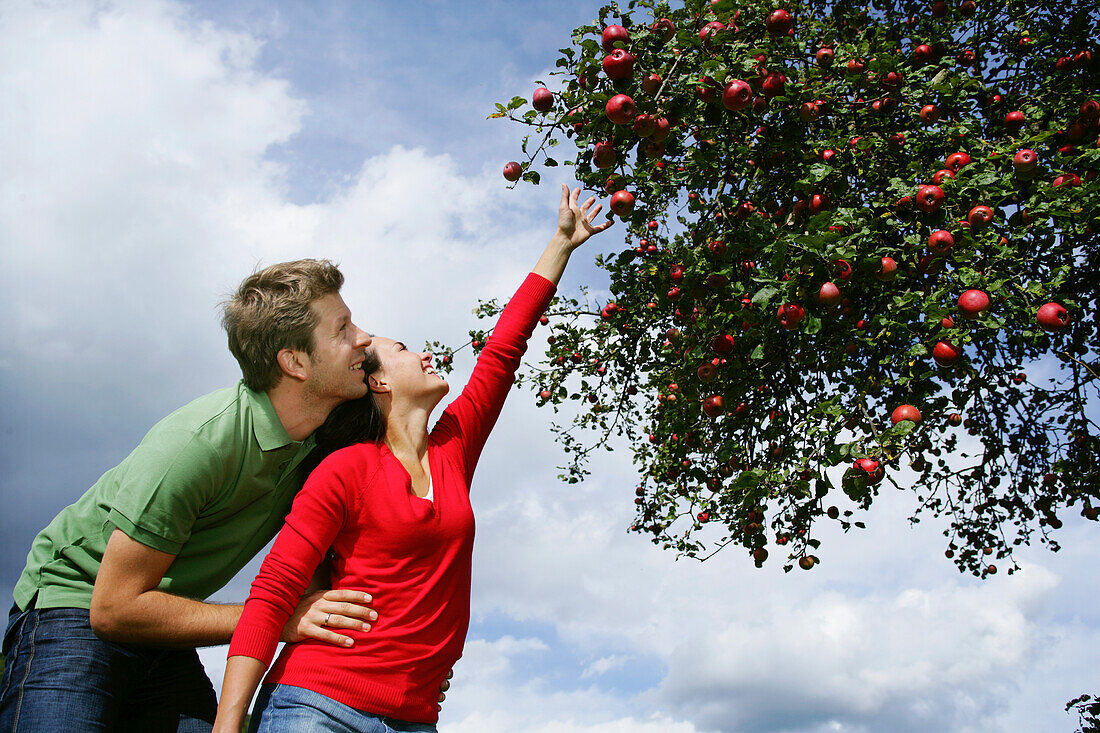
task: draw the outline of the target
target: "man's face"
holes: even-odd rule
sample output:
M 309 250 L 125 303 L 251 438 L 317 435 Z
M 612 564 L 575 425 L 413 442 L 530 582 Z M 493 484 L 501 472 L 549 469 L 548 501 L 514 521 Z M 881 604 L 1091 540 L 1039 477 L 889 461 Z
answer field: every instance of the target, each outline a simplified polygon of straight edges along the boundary
M 317 316 L 317 324 L 313 333 L 313 352 L 309 358 L 311 368 L 307 382 L 310 390 L 317 399 L 337 403 L 358 398 L 366 394 L 367 389 L 363 367 L 364 349 L 371 344 L 371 336 L 352 324 L 350 311 L 339 294 L 329 294 L 314 301 L 310 307 Z

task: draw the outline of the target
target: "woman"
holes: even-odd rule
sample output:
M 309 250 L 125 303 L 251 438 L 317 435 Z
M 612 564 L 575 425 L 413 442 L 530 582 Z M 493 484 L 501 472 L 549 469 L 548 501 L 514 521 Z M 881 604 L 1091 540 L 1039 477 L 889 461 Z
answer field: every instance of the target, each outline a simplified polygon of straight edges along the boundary
M 431 354 L 410 352 L 399 341 L 375 336 L 365 365 L 370 394 L 342 409 L 355 418 L 343 427 L 354 435 L 323 461 L 307 480 L 256 580 L 232 641 L 214 731 L 237 733 L 250 700 L 274 653 L 280 632 L 320 562 L 330 553 L 332 588 L 361 590 L 375 598 L 376 622 L 356 632 L 343 617 L 326 619 L 326 625 L 338 626 L 355 641 L 343 649 L 311 640 L 285 646 L 258 698 L 250 730 L 255 732 L 303 730 L 348 731 L 436 731 L 438 693 L 453 663 L 461 656 L 469 621 L 470 575 L 474 522 L 468 494 L 470 481 L 482 448 L 498 416 L 532 330 L 549 303 L 572 251 L 612 223 L 592 224 L 601 207 L 592 197 L 578 207 L 579 190 L 563 186 L 557 230 L 540 259 L 501 315 L 462 394 L 444 412 L 429 435 L 428 416 L 450 388 L 431 368 Z

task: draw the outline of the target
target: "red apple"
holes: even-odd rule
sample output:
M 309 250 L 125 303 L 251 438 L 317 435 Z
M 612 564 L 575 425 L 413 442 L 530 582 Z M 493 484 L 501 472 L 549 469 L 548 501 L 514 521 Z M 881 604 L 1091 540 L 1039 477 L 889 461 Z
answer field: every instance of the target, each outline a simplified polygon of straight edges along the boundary
M 658 36 L 662 43 L 669 41 L 674 37 L 676 30 L 675 24 L 669 18 L 661 18 L 650 26 L 650 31 Z
M 945 197 L 943 190 L 939 186 L 933 185 L 920 185 L 918 189 L 915 202 L 918 208 L 926 213 L 930 213 L 936 211 L 943 205 Z
M 682 283 L 685 271 L 682 265 L 673 265 L 670 269 L 670 278 L 673 283 L 678 284 Z
M 632 128 L 633 132 L 640 137 L 649 137 L 656 131 L 657 127 L 656 121 L 650 114 L 640 114 L 635 117 Z
M 987 294 L 980 290 L 972 289 L 964 292 L 958 299 L 958 307 L 961 315 L 964 319 L 971 320 L 979 318 L 990 306 L 990 300 Z
M 704 399 L 701 408 L 703 413 L 712 418 L 716 417 L 724 412 L 724 398 L 720 395 L 712 395 Z
M 826 194 L 822 193 L 820 194 L 815 194 L 810 198 L 808 207 L 811 215 L 814 215 L 823 211 L 828 211 L 831 207 L 831 198 Z
M 600 169 L 605 169 L 615 165 L 617 158 L 617 154 L 612 141 L 603 141 L 595 144 L 592 157 L 593 165 Z
M 956 152 L 947 157 L 945 163 L 945 168 L 957 174 L 959 170 L 972 162 L 970 156 L 964 152 Z
M 778 72 L 774 72 L 769 74 L 764 80 L 761 86 L 764 96 L 769 99 L 777 96 L 781 96 L 785 94 L 785 89 L 786 77 Z
M 538 87 L 534 92 L 532 98 L 532 105 L 537 111 L 546 112 L 552 110 L 554 106 L 554 94 L 544 87 Z
M 633 71 L 634 57 L 623 49 L 616 48 L 602 60 L 602 67 L 606 75 L 611 79 L 622 79 L 631 78 Z
M 875 274 L 876 278 L 882 281 L 891 281 L 896 277 L 898 269 L 896 261 L 890 257 L 882 257 L 880 268 Z
M 1033 150 L 1027 149 L 1021 149 L 1013 156 L 1013 165 L 1017 173 L 1024 173 L 1034 170 L 1038 164 L 1038 159 L 1037 155 Z
M 714 36 L 726 28 L 724 24 L 716 20 L 705 25 L 699 32 L 699 36 L 702 41 L 705 49 L 710 50 Z
M 635 202 L 635 198 L 633 194 L 625 190 L 619 190 L 612 195 L 610 201 L 610 208 L 613 213 L 618 216 L 623 217 L 629 216 L 634 208 Z
M 917 408 L 912 405 L 907 404 L 903 404 L 894 409 L 891 415 L 891 422 L 895 425 L 902 421 L 907 420 L 911 421 L 917 424 L 921 422 L 922 418 L 921 414 Z
M 898 90 L 904 82 L 904 77 L 898 72 L 894 71 L 890 71 L 881 76 L 880 85 L 886 92 L 894 92 Z M 891 98 L 890 100 L 880 100 L 880 109 L 882 104 L 887 101 L 894 102 Z M 889 111 L 889 109 L 883 109 L 883 111 Z
M 834 306 L 841 302 L 841 293 L 838 287 L 833 282 L 825 282 L 820 286 L 818 294 L 818 301 L 822 304 L 828 306 Z
M 855 461 L 854 468 L 856 471 L 861 472 L 865 475 L 869 484 L 872 485 L 878 484 L 884 477 L 885 473 L 884 469 L 878 461 L 868 458 L 863 458 Z
M 933 185 L 940 185 L 946 178 L 955 179 L 955 174 L 950 170 L 945 168 L 936 172 L 933 177 Z
M 657 74 L 650 74 L 643 79 L 641 83 L 642 88 L 645 93 L 652 96 L 656 95 L 660 88 L 662 81 L 662 77 Z
M 1063 186 L 1070 187 L 1076 187 L 1080 185 L 1080 177 L 1073 173 L 1067 173 L 1054 178 L 1053 185 L 1056 189 Z
M 732 81 L 727 84 L 723 92 L 722 101 L 724 106 L 731 111 L 740 111 L 751 105 L 753 94 L 751 86 L 747 82 L 738 79 Z
M 967 220 L 972 230 L 977 231 L 983 229 L 991 223 L 994 217 L 994 212 L 989 206 L 979 205 L 972 208 L 969 213 Z
M 793 303 L 787 303 L 779 307 L 777 313 L 777 317 L 783 327 L 790 330 L 795 329 L 804 317 L 805 313 L 804 309 L 800 305 Z
M 943 270 L 945 262 L 943 258 L 930 254 L 922 255 L 918 260 L 918 267 L 923 274 L 936 274 Z
M 834 263 L 834 270 L 838 278 L 846 282 L 852 278 L 853 274 L 853 270 L 849 262 L 843 259 L 837 259 Z
M 523 170 L 521 165 L 517 162 L 512 161 L 506 164 L 503 170 L 503 176 L 509 181 L 516 181 L 521 177 Z
M 660 143 L 664 141 L 669 134 L 671 127 L 669 120 L 665 117 L 657 117 L 655 120 L 656 124 L 656 128 L 650 138 L 654 143 Z
M 614 44 L 617 40 L 625 44 L 629 44 L 629 33 L 626 28 L 620 25 L 609 25 L 602 30 L 602 47 L 605 52 L 610 52 L 614 50 Z
M 732 335 L 726 334 L 716 336 L 711 339 L 710 345 L 713 351 L 720 355 L 726 355 L 732 352 L 735 346 L 735 340 Z
M 697 375 L 700 380 L 705 383 L 713 382 L 717 378 L 718 372 L 717 367 L 710 362 L 706 362 L 697 367 Z
M 961 350 L 948 342 L 940 341 L 935 344 L 932 352 L 933 358 L 939 366 L 944 367 L 950 366 L 954 364 L 960 359 L 962 354 Z
M 940 117 L 940 112 L 938 107 L 934 104 L 927 104 L 920 109 L 919 116 L 922 121 L 927 124 L 932 124 L 938 121 Z
M 941 255 L 947 254 L 954 246 L 955 242 L 951 233 L 946 230 L 937 230 L 930 235 L 928 239 L 928 247 L 934 254 Z
M 913 49 L 913 60 L 917 63 L 923 65 L 931 61 L 935 56 L 934 48 L 927 44 L 920 44 Z
M 1011 111 L 1005 117 L 1004 122 L 1007 129 L 1011 132 L 1015 132 L 1022 128 L 1026 121 L 1024 114 L 1020 111 Z
M 628 124 L 634 120 L 636 110 L 634 101 L 630 96 L 623 94 L 619 94 L 610 98 L 605 105 L 605 113 L 607 117 L 612 123 L 621 125 Z
M 789 13 L 785 10 L 781 9 L 773 10 L 768 16 L 765 22 L 767 31 L 771 36 L 776 37 L 786 36 L 792 28 L 793 22 Z
M 1067 310 L 1061 305 L 1055 302 L 1048 302 L 1038 309 L 1036 318 L 1038 323 L 1043 330 L 1050 332 L 1059 332 L 1065 329 L 1069 324 L 1069 315 Z
M 698 97 L 705 102 L 709 104 L 716 102 L 718 97 L 718 90 L 720 86 L 711 76 L 704 76 L 700 78 L 695 90 Z
M 799 113 L 799 117 L 803 122 L 808 123 L 817 119 L 820 115 L 820 109 L 814 102 L 805 102 L 800 106 Z

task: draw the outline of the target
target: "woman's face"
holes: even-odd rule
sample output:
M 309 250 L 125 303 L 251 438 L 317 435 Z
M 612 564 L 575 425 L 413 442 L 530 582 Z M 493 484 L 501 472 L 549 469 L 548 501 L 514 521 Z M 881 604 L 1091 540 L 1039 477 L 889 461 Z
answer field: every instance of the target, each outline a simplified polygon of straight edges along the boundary
M 407 349 L 403 343 L 386 337 L 379 336 L 373 337 L 371 348 L 377 356 L 380 364 L 379 368 L 372 376 L 374 381 L 383 383 L 395 399 L 432 401 L 433 405 L 449 391 L 449 384 L 432 368 L 432 354 L 428 352 L 414 352 Z

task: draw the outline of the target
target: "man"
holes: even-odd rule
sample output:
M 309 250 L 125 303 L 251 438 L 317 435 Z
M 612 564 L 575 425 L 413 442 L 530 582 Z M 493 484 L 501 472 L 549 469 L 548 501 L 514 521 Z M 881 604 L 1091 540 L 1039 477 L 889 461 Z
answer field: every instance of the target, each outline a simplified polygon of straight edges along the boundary
M 329 261 L 303 260 L 274 265 L 250 275 L 224 307 L 223 325 L 244 377 L 238 385 L 197 399 L 156 424 L 132 453 L 73 504 L 62 511 L 36 538 L 14 592 L 15 602 L 4 639 L 5 670 L 0 688 L 0 731 L 209 731 L 214 718 L 217 700 L 194 647 L 228 643 L 243 607 L 202 601 L 222 587 L 275 535 L 301 482 L 299 465 L 313 447 L 312 434 L 337 404 L 366 394 L 362 361 L 371 337 L 354 325 L 339 292 L 344 277 Z M 311 637 L 342 645 L 350 639 L 337 632 L 341 628 L 367 628 L 375 617 L 365 593 L 346 590 L 314 593 L 305 597 L 283 634 L 284 641 Z

